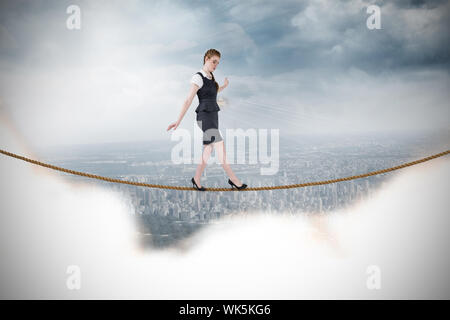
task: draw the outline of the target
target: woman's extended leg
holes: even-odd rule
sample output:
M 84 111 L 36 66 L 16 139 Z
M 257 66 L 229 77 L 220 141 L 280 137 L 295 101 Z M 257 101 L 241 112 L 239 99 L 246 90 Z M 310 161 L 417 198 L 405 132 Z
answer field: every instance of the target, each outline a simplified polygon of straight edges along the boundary
M 196 173 L 194 177 L 194 179 L 199 188 L 201 188 L 200 181 L 202 173 L 206 166 L 212 152 L 213 147 L 213 143 L 209 143 L 211 144 L 204 145 L 203 153 L 202 155 L 202 159 L 201 163 L 197 166 Z
M 219 163 L 221 163 L 225 171 L 229 177 L 231 181 L 237 185 L 237 186 L 241 186 L 242 182 L 238 179 L 232 170 L 226 159 L 225 145 L 223 140 L 218 142 L 214 143 L 215 149 L 219 159 Z

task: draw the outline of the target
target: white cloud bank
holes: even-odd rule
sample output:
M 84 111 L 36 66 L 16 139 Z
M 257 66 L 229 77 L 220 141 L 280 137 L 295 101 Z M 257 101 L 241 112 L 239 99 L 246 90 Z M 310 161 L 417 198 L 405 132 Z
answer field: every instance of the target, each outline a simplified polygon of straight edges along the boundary
M 449 298 L 449 209 L 450 158 L 443 157 L 392 173 L 391 181 L 369 199 L 356 205 L 320 218 L 307 215 L 289 216 L 258 214 L 223 220 L 221 224 L 202 230 L 186 243 L 183 250 L 140 251 L 134 238 L 135 227 L 128 216 L 133 212 L 126 199 L 119 194 L 87 183 L 72 185 L 58 178 L 54 171 L 1 155 L 0 250 L 0 299 L 22 298 L 77 299 L 81 298 L 218 299 L 385 298 Z M 0 128 L 0 141 L 3 148 L 22 155 L 26 154 L 3 124 Z M 70 290 L 65 286 L 69 275 L 65 272 L 70 264 L 81 268 L 81 290 Z M 369 275 L 365 272 L 370 265 L 378 265 L 381 271 L 381 290 L 370 290 L 365 286 Z

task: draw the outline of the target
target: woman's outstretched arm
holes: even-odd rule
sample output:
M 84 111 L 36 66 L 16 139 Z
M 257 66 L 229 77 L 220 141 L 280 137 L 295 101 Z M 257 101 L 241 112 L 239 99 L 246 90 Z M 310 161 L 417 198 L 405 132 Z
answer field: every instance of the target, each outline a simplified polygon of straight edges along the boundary
M 229 82 L 227 78 L 225 76 L 224 84 L 225 85 L 221 86 L 218 88 L 218 92 L 219 92 L 227 87 Z
M 173 128 L 175 130 L 181 122 L 185 114 L 189 108 L 191 104 L 194 97 L 199 89 L 200 88 L 196 84 L 192 84 L 189 93 L 184 102 L 179 116 L 177 121 L 169 125 L 168 129 L 167 127 L 167 131 L 168 131 Z

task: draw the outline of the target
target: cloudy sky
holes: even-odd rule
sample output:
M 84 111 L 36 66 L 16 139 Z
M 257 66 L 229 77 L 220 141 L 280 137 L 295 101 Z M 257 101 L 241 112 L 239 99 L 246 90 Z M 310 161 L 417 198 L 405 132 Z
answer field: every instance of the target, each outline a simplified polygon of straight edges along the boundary
M 227 76 L 231 85 L 218 95 L 227 101 L 220 114 L 223 127 L 280 128 L 280 135 L 294 133 L 338 133 L 449 130 L 449 37 L 449 1 L 277 1 L 117 1 L 0 1 L 0 146 L 23 155 L 26 146 L 171 139 L 166 126 L 175 121 L 189 89 L 189 79 L 201 67 L 204 51 L 214 47 L 223 54 L 215 76 L 221 82 Z M 0 216 L 0 298 L 26 298 L 281 299 L 320 298 L 449 299 L 449 200 L 450 169 L 448 156 L 398 171 L 385 187 L 376 190 L 372 197 L 325 216 L 254 213 L 223 220 L 217 226 L 203 229 L 180 248 L 144 252 L 136 247 L 135 226 L 129 218 L 134 212 L 129 196 L 82 181 L 71 184 L 51 170 L 2 156 Z M 366 9 L 371 3 L 381 7 L 381 30 L 368 30 Z M 81 10 L 81 30 L 66 29 L 67 8 L 75 3 Z M 69 265 L 81 268 L 81 290 L 69 290 L 67 285 Z M 367 288 L 370 266 L 381 269 L 381 291 Z M 180 127 L 193 130 L 195 100 Z
M 213 47 L 222 53 L 221 61 L 215 75 L 220 84 L 227 76 L 231 84 L 218 97 L 227 101 L 220 114 L 220 128 L 255 128 L 280 129 L 280 135 L 309 133 L 326 134 L 372 132 L 449 130 L 450 1 L 364 1 L 360 0 L 338 1 L 331 0 L 311 1 L 77 1 L 15 1 L 0 2 L 0 110 L 29 141 L 31 145 L 113 142 L 136 140 L 171 140 L 166 126 L 176 120 L 189 90 L 191 76 L 201 68 L 205 51 Z M 368 18 L 367 7 L 375 3 L 381 10 L 381 29 L 370 30 L 365 23 Z M 65 23 L 70 15 L 66 10 L 71 5 L 78 5 L 81 11 L 81 30 L 69 30 Z M 196 97 L 180 126 L 194 132 Z

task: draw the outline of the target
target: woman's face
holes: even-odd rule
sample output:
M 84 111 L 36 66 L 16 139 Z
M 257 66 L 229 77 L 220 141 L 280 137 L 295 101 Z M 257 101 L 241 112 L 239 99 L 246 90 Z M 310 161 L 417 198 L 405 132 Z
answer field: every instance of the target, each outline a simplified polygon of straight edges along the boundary
M 210 72 L 214 72 L 219 63 L 220 59 L 221 58 L 217 56 L 213 56 L 209 58 L 207 57 L 205 61 L 205 64 L 207 68 Z

